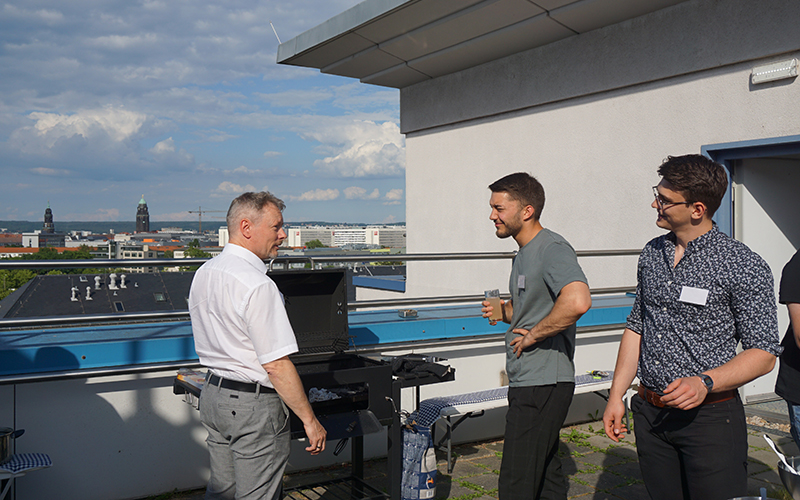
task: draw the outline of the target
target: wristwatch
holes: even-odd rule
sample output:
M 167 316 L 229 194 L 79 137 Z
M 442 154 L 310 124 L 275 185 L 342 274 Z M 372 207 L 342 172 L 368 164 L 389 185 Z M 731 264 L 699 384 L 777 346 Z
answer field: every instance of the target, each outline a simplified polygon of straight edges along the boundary
M 714 381 L 713 380 L 709 375 L 705 374 L 701 374 L 697 375 L 699 376 L 707 388 L 709 394 L 712 390 L 714 385 Z

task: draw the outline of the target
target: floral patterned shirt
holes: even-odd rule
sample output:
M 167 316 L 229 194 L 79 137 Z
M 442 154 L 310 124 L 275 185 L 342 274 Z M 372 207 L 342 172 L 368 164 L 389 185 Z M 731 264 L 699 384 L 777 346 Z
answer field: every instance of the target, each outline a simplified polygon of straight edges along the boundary
M 710 231 L 689 242 L 681 260 L 673 267 L 676 243 L 674 233 L 669 233 L 648 242 L 639 258 L 637 295 L 626 326 L 642 336 L 638 372 L 639 379 L 647 388 L 660 391 L 677 378 L 692 376 L 727 363 L 736 355 L 737 344 L 741 341 L 743 349 L 757 348 L 778 356 L 781 352 L 777 322 L 777 309 L 771 270 L 762 258 L 742 243 L 720 232 L 715 224 Z

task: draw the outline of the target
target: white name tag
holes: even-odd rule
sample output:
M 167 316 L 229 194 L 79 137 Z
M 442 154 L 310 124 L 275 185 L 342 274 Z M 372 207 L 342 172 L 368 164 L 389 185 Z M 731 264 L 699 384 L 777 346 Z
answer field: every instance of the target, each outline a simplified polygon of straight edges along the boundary
M 518 281 L 517 285 L 518 289 L 525 289 L 525 281 L 526 283 L 525 275 L 519 275 L 518 277 Z
M 709 291 L 704 289 L 698 288 L 693 287 L 683 286 L 680 294 L 679 301 L 698 305 L 705 306 L 707 301 Z

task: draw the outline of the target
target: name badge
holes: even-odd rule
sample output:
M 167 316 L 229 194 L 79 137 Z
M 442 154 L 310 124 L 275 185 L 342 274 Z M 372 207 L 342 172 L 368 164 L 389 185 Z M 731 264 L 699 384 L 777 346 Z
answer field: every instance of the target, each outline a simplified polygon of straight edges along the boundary
M 526 282 L 525 275 L 519 275 L 518 277 L 517 288 L 520 289 L 525 289 L 525 284 Z
M 679 301 L 696 305 L 705 306 L 707 301 L 709 291 L 705 289 L 683 286 L 680 293 Z

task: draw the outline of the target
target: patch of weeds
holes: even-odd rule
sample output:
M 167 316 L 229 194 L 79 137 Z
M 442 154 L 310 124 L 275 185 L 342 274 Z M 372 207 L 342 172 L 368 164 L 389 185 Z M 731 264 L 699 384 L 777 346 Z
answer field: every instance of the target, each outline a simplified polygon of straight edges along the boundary
M 479 497 L 483 495 L 482 494 L 477 492 L 475 493 L 466 494 L 456 497 L 451 497 L 449 500 L 471 500 Z M 438 497 L 437 495 L 436 499 L 439 500 L 448 500 L 448 498 L 449 497 Z
M 569 480 L 579 484 L 587 486 L 592 486 L 589 482 L 579 479 L 573 476 L 571 476 Z
M 564 441 L 583 446 L 590 446 L 586 441 L 590 436 L 581 432 L 578 429 L 574 428 L 567 434 L 561 434 L 560 438 L 561 437 Z
M 488 490 L 482 486 L 466 481 L 457 480 L 461 486 L 477 492 L 481 495 L 494 493 L 498 490 L 496 488 Z

